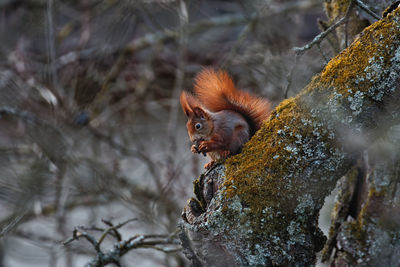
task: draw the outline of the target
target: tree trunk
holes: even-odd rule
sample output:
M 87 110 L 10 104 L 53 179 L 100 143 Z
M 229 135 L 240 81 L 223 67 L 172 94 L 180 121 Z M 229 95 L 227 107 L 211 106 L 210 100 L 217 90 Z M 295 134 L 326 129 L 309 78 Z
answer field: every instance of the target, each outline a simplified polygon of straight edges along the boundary
M 181 237 L 185 253 L 195 266 L 271 266 L 275 265 L 294 266 L 307 266 L 315 263 L 315 254 L 322 249 L 325 239 L 317 224 L 319 211 L 323 205 L 325 197 L 331 192 L 340 178 L 347 173 L 356 182 L 359 175 L 355 163 L 373 141 L 385 134 L 400 118 L 400 7 L 381 20 L 368 27 L 354 43 L 329 62 L 325 69 L 296 97 L 282 102 L 261 129 L 244 147 L 242 153 L 228 159 L 225 163 L 201 176 L 195 183 L 196 198 L 190 200 L 184 210 Z M 336 229 L 335 242 L 330 241 L 331 248 L 337 247 L 334 264 L 359 262 L 363 260 L 373 263 L 383 246 L 389 263 L 399 259 L 394 256 L 399 254 L 398 218 L 389 215 L 399 211 L 398 153 L 389 160 L 382 163 L 375 162 L 368 170 L 366 182 L 362 183 L 364 190 L 353 191 L 352 195 L 364 194 L 358 204 L 364 203 L 355 220 L 343 222 Z M 371 241 L 378 237 L 378 244 Z
M 351 172 L 341 181 L 339 197 L 335 205 L 329 239 L 324 249 L 323 256 L 323 261 L 329 261 L 335 266 L 400 266 L 400 166 L 400 126 L 392 127 L 387 137 L 378 141 L 365 153 L 362 163 Z

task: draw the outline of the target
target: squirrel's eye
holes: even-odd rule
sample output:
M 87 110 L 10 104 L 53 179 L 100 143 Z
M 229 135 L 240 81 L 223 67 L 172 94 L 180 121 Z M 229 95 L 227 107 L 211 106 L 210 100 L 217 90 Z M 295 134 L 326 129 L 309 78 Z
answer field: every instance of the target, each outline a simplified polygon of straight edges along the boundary
M 195 127 L 197 130 L 201 129 L 202 125 L 199 123 L 197 123 L 196 122 Z

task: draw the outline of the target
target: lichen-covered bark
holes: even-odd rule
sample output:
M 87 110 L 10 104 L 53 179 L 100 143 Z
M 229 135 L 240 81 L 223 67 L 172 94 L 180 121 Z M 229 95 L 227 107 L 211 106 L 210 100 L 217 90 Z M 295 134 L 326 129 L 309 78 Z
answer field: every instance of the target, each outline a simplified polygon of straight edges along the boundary
M 330 193 L 339 178 L 345 174 L 353 164 L 354 157 L 391 124 L 399 121 L 400 79 L 400 8 L 368 27 L 352 45 L 330 61 L 324 70 L 296 97 L 283 102 L 277 107 L 263 127 L 244 147 L 242 153 L 227 160 L 223 166 L 217 168 L 198 180 L 195 187 L 198 200 L 192 199 L 185 208 L 183 229 L 191 243 L 185 251 L 204 265 L 217 266 L 226 261 L 241 266 L 256 266 L 289 265 L 306 266 L 315 263 L 315 253 L 322 249 L 325 239 L 317 225 L 318 214 L 326 196 Z
M 357 188 L 341 187 L 340 196 L 352 195 L 352 199 L 339 198 L 335 206 L 329 240 L 324 250 L 324 261 L 331 257 L 334 266 L 400 266 L 400 153 L 399 124 L 388 132 L 392 137 L 377 143 L 365 153 L 365 168 L 360 168 L 361 173 L 356 172 L 342 181 L 347 184 L 357 184 Z M 342 207 L 347 206 L 347 210 Z

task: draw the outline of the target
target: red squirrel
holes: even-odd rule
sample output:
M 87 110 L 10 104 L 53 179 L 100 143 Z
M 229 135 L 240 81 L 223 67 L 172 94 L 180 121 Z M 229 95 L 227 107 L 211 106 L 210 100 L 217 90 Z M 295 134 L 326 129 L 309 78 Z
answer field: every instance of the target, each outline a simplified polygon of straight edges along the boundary
M 188 119 L 186 126 L 192 143 L 191 150 L 194 153 L 200 153 L 207 154 L 212 160 L 203 167 L 207 169 L 211 168 L 217 159 L 225 159 L 229 156 L 239 153 L 244 145 L 254 134 L 261 126 L 263 121 L 269 117 L 271 110 L 269 101 L 263 98 L 255 96 L 247 92 L 243 91 L 237 90 L 231 78 L 224 70 L 203 69 L 195 78 L 194 90 L 194 94 L 184 91 L 180 94 L 180 101 L 182 108 Z

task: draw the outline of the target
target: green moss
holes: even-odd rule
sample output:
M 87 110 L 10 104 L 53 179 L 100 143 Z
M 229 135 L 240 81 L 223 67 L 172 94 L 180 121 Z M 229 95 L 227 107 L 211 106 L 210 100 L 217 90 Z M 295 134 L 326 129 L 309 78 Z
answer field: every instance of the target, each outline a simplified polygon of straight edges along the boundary
M 282 177 L 284 173 L 288 172 L 288 167 L 295 158 L 289 148 L 284 147 L 296 138 L 292 134 L 298 131 L 295 129 L 288 129 L 286 125 L 296 125 L 293 121 L 299 110 L 293 98 L 282 103 L 271 116 L 271 120 L 258 132 L 244 148 L 241 154 L 227 160 L 226 165 L 226 175 L 228 178 L 223 185 L 228 199 L 239 194 L 242 201 L 254 211 L 259 213 L 264 207 L 275 206 L 281 202 L 281 198 L 277 194 L 281 188 L 285 188 L 285 181 L 278 179 L 274 179 L 274 177 Z M 266 172 L 269 175 L 265 176 Z M 276 198 L 271 197 L 276 196 Z
M 312 116 L 307 107 L 301 104 L 299 98 L 293 98 L 284 101 L 275 109 L 270 118 L 251 140 L 246 144 L 241 153 L 228 159 L 225 164 L 227 177 L 221 188 L 224 204 L 221 210 L 226 220 L 222 223 L 233 227 L 238 223 L 243 225 L 242 231 L 252 232 L 246 236 L 251 240 L 250 244 L 258 244 L 267 240 L 276 240 L 270 243 L 269 249 L 274 248 L 275 254 L 280 256 L 275 259 L 277 264 L 282 264 L 278 258 L 285 258 L 284 250 L 296 244 L 311 244 L 307 237 L 307 229 L 301 228 L 307 217 L 314 213 L 316 206 L 322 205 L 322 200 L 317 204 L 312 197 L 318 189 L 322 195 L 325 189 L 320 190 L 315 187 L 304 188 L 307 183 L 293 178 L 319 164 L 319 159 L 332 158 L 335 150 L 331 150 L 333 138 L 322 122 Z M 334 181 L 326 182 L 332 186 Z M 329 191 L 329 185 L 325 188 Z M 257 249 L 253 247 L 253 253 Z M 217 220 L 219 224 L 223 222 Z
M 349 48 L 343 51 L 337 56 L 331 60 L 321 74 L 320 78 L 320 82 L 324 84 L 321 88 L 330 87 L 334 87 L 336 93 L 341 94 L 345 97 L 352 96 L 358 91 L 369 94 L 371 88 L 376 87 L 377 83 L 381 82 L 379 78 L 385 70 L 387 70 L 397 46 L 392 43 L 398 43 L 398 33 L 399 29 L 398 22 L 391 17 L 391 19 L 386 19 L 378 22 L 370 26 L 363 32 L 361 37 L 355 40 Z M 398 9 L 396 13 L 400 12 Z
M 226 162 L 226 180 L 223 186 L 227 200 L 237 194 L 245 205 L 252 209 L 255 213 L 260 213 L 265 207 L 278 206 L 285 210 L 292 210 L 298 203 L 292 199 L 311 189 L 304 191 L 300 182 L 290 178 L 295 177 L 306 169 L 319 164 L 321 160 L 331 156 L 337 152 L 333 148 L 334 135 L 322 121 L 312 115 L 307 106 L 302 103 L 299 97 L 283 101 L 271 115 L 270 119 L 245 146 L 240 154 L 230 158 Z M 287 193 L 282 195 L 283 191 Z
M 318 229 L 316 219 L 325 197 L 334 187 L 337 181 L 348 169 L 351 163 L 342 143 L 337 143 L 339 134 L 334 130 L 337 123 L 353 128 L 355 117 L 367 107 L 373 106 L 392 86 L 398 77 L 400 59 L 398 22 L 394 18 L 392 14 L 400 15 L 398 9 L 383 20 L 368 28 L 360 39 L 330 62 L 321 74 L 315 77 L 306 89 L 296 97 L 284 101 L 277 107 L 263 126 L 243 148 L 241 153 L 225 160 L 225 179 L 211 205 L 213 209 L 207 220 L 207 228 L 213 235 L 233 240 L 228 242 L 234 251 L 241 250 L 241 256 L 246 255 L 248 262 L 241 265 L 251 265 L 250 261 L 259 262 L 268 257 L 275 265 L 284 265 L 294 259 L 312 259 L 316 250 L 315 246 L 322 243 L 322 235 Z M 362 220 L 352 226 L 362 239 Z M 302 255 L 309 252 L 313 255 Z M 289 253 L 301 253 L 295 255 Z
M 308 96 L 315 97 L 310 101 L 315 101 L 319 94 L 331 101 L 338 97 L 339 102 L 347 101 L 349 109 L 360 112 L 363 103 L 355 101 L 371 96 L 371 89 L 382 83 L 381 80 L 382 74 L 375 69 L 384 69 L 390 64 L 398 44 L 398 21 L 394 20 L 392 14 L 400 12 L 397 10 L 383 20 L 372 25 L 364 32 L 362 37 L 357 40 L 347 49 L 333 59 L 329 63 L 320 75 L 316 76 L 305 90 L 295 98 L 285 100 L 275 109 L 270 118 L 249 142 L 245 146 L 240 154 L 230 158 L 226 162 L 226 180 L 222 187 L 227 200 L 237 195 L 253 212 L 259 213 L 266 207 L 282 205 L 283 199 L 292 199 L 297 193 L 296 189 L 299 185 L 287 177 L 288 174 L 294 177 L 305 170 L 310 163 L 309 159 L 313 156 L 330 156 L 322 153 L 336 153 L 329 148 L 334 146 L 334 134 L 327 123 L 318 117 L 317 112 L 310 107 Z M 317 151 L 308 151 L 308 147 L 314 140 L 318 142 Z M 283 190 L 294 193 L 282 196 L 279 192 Z M 330 93 L 326 88 L 335 88 Z M 383 40 L 383 36 L 389 36 Z

